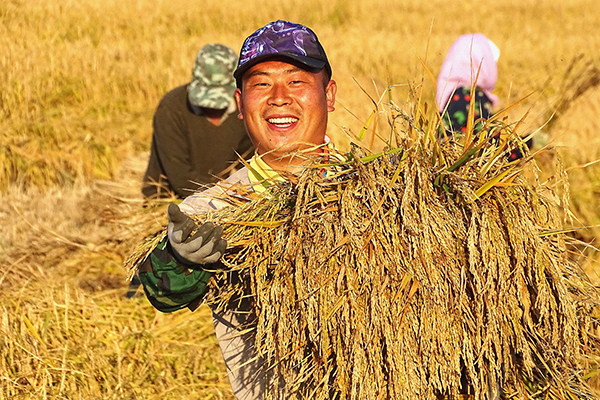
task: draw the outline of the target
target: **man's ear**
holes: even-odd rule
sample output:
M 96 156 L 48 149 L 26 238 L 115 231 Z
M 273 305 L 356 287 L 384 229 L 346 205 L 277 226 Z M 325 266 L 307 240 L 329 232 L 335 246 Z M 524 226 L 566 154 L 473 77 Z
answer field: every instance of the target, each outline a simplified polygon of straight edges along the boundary
M 327 108 L 328 112 L 331 112 L 335 110 L 335 98 L 337 91 L 337 85 L 335 81 L 334 80 L 330 80 L 325 88 L 327 101 Z
M 238 117 L 239 119 L 243 119 L 243 113 L 244 113 L 242 101 L 242 94 L 240 89 L 238 88 L 235 89 L 234 95 L 238 108 L 238 113 L 239 111 Z

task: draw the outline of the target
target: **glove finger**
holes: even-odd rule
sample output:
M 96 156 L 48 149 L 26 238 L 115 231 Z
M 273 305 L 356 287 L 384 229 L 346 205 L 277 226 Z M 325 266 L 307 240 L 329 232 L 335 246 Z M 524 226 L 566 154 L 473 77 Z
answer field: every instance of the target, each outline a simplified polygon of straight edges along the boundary
M 216 249 L 217 243 L 221 241 L 222 228 L 219 226 L 214 226 L 214 229 L 210 232 L 210 236 L 206 240 L 199 249 L 195 250 L 191 256 L 194 258 L 194 262 L 201 264 L 205 264 L 211 262 L 215 257 L 207 258 L 214 253 Z M 218 260 L 220 256 L 215 259 Z
M 193 230 L 197 228 L 196 223 L 187 215 L 181 211 L 179 207 L 175 204 L 171 203 L 168 208 L 168 213 L 169 221 L 168 232 L 170 237 L 174 240 L 179 243 L 185 241 Z
M 203 242 L 206 243 L 213 234 L 216 228 L 218 229 L 217 234 L 218 232 L 219 238 L 222 233 L 222 228 L 219 226 L 211 222 L 206 222 L 200 226 L 194 235 L 187 240 L 191 241 L 197 238 L 201 237 Z
M 198 251 L 202 248 L 205 243 L 203 237 L 194 235 L 192 238 L 182 243 L 178 243 L 172 246 L 183 256 L 187 258 L 190 256 L 195 256 Z
M 205 264 L 211 264 L 217 262 L 221 258 L 222 254 L 220 253 L 215 253 L 205 258 Z
M 181 227 L 181 241 L 184 242 L 189 239 L 189 236 L 191 232 L 197 228 L 197 224 L 189 217 L 187 217 L 187 218 L 183 223 Z
M 191 260 L 194 259 L 196 263 L 205 263 L 202 261 L 196 261 L 202 259 L 211 253 L 215 242 L 220 239 L 223 231 L 222 227 L 210 222 L 208 222 L 199 227 L 196 233 L 183 242 L 179 242 L 174 246 L 178 252 Z
M 222 238 L 217 241 L 217 244 L 214 251 L 215 253 L 219 252 L 222 256 L 225 252 L 228 244 L 226 239 L 225 239 Z
M 168 207 L 168 216 L 169 222 L 173 222 L 175 224 L 184 220 L 186 216 L 180 209 L 178 205 L 174 203 L 170 203 Z
M 171 241 L 175 241 L 177 243 L 181 243 L 187 240 L 189 240 L 188 236 L 193 230 L 197 228 L 197 226 L 191 218 L 190 218 L 180 223 L 176 224 L 170 223 L 168 225 L 168 234 Z
M 224 239 L 220 239 L 217 243 L 213 250 L 212 254 L 211 254 L 205 258 L 205 262 L 208 263 L 213 263 L 218 261 L 223 255 L 227 247 L 227 241 Z

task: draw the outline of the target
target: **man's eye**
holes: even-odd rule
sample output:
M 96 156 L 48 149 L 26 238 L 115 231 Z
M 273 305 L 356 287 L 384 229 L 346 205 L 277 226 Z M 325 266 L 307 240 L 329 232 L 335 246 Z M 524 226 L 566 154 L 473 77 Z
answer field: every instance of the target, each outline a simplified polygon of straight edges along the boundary
M 269 83 L 266 81 L 265 81 L 258 79 L 249 79 L 247 83 L 248 87 L 256 87 L 267 86 Z

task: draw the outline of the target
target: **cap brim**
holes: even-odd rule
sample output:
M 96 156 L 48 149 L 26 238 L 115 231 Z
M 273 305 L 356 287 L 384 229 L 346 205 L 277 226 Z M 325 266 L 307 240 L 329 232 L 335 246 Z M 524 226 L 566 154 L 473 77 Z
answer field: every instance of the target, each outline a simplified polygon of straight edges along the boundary
M 267 54 L 256 57 L 248 61 L 234 71 L 234 77 L 239 81 L 247 70 L 248 71 L 253 66 L 266 61 L 273 61 L 277 60 L 286 61 L 292 61 L 293 64 L 300 64 L 299 67 L 306 67 L 309 69 L 321 70 L 329 63 L 325 60 L 320 60 L 313 58 L 293 53 L 279 52 L 281 53 Z

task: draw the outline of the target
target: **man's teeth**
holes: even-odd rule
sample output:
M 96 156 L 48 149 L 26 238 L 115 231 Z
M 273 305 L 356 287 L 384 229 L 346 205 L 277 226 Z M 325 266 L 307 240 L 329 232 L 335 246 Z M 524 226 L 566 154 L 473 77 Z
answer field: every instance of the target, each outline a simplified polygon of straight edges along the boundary
M 289 117 L 285 118 L 272 118 L 268 119 L 268 122 L 272 124 L 283 125 L 287 125 L 295 123 L 295 122 L 299 120 L 296 118 Z

